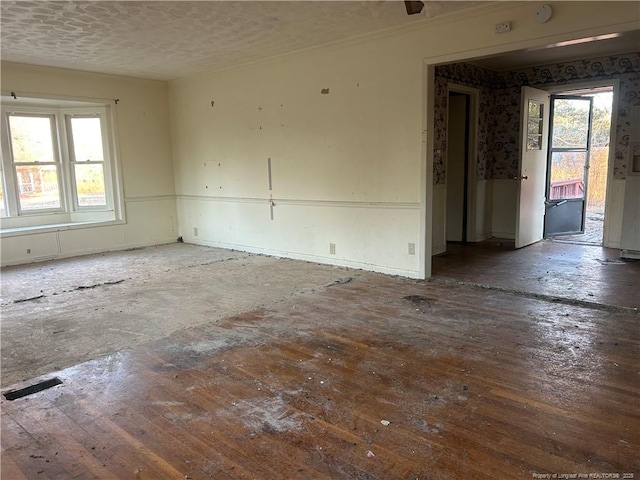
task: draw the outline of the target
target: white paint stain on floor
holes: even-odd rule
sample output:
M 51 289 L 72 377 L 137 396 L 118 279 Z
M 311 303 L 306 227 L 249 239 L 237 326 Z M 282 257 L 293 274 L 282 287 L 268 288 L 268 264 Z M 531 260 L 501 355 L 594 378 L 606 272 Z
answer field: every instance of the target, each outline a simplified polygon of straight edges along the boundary
M 252 430 L 281 433 L 293 431 L 299 431 L 303 426 L 303 420 L 302 415 L 292 410 L 280 396 L 275 397 L 238 401 L 226 413 L 233 415 L 242 420 L 246 427 Z

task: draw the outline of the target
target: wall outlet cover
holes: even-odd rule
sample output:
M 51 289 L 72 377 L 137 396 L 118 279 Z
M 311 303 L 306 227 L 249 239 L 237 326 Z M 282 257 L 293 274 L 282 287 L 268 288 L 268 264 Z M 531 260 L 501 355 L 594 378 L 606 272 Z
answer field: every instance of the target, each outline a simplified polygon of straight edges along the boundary
M 500 22 L 495 25 L 495 33 L 503 33 L 511 31 L 511 23 L 509 22 Z

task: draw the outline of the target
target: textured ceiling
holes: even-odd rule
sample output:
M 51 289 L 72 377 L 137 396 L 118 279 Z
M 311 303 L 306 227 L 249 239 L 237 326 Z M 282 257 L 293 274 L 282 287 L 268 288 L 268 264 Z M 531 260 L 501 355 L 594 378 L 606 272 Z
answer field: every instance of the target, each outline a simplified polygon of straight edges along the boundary
M 1 0 L 1 54 L 3 60 L 31 64 L 124 75 L 150 79 L 169 80 L 192 75 L 201 72 L 227 68 L 269 57 L 367 33 L 402 26 L 469 7 L 481 2 L 427 1 L 422 15 L 408 16 L 401 1 L 229 1 L 13 1 Z

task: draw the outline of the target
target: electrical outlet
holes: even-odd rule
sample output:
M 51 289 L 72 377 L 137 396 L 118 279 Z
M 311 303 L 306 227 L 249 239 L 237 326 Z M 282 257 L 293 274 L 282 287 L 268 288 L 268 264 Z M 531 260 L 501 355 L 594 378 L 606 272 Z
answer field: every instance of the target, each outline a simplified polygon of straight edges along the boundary
M 198 235 L 198 228 L 196 227 L 193 228 L 194 236 L 197 237 Z
M 411 255 L 415 255 L 415 243 L 408 243 L 408 254 Z
M 511 23 L 509 22 L 500 22 L 495 25 L 495 33 L 505 33 L 511 31 Z
M 329 253 L 333 255 L 337 254 L 336 253 L 336 247 L 334 243 L 330 243 L 329 246 Z
M 31 249 L 29 248 L 30 249 L 26 249 L 26 253 L 29 254 L 31 254 Z

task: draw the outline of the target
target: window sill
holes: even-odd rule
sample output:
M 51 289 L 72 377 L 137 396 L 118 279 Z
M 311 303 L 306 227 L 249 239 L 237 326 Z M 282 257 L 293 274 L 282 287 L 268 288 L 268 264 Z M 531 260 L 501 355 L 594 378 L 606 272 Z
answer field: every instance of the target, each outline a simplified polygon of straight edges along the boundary
M 124 224 L 126 222 L 119 220 L 109 220 L 107 221 L 96 221 L 76 222 L 45 225 L 27 226 L 12 228 L 5 228 L 0 230 L 0 238 L 20 236 L 71 230 L 79 229 L 111 226 Z

